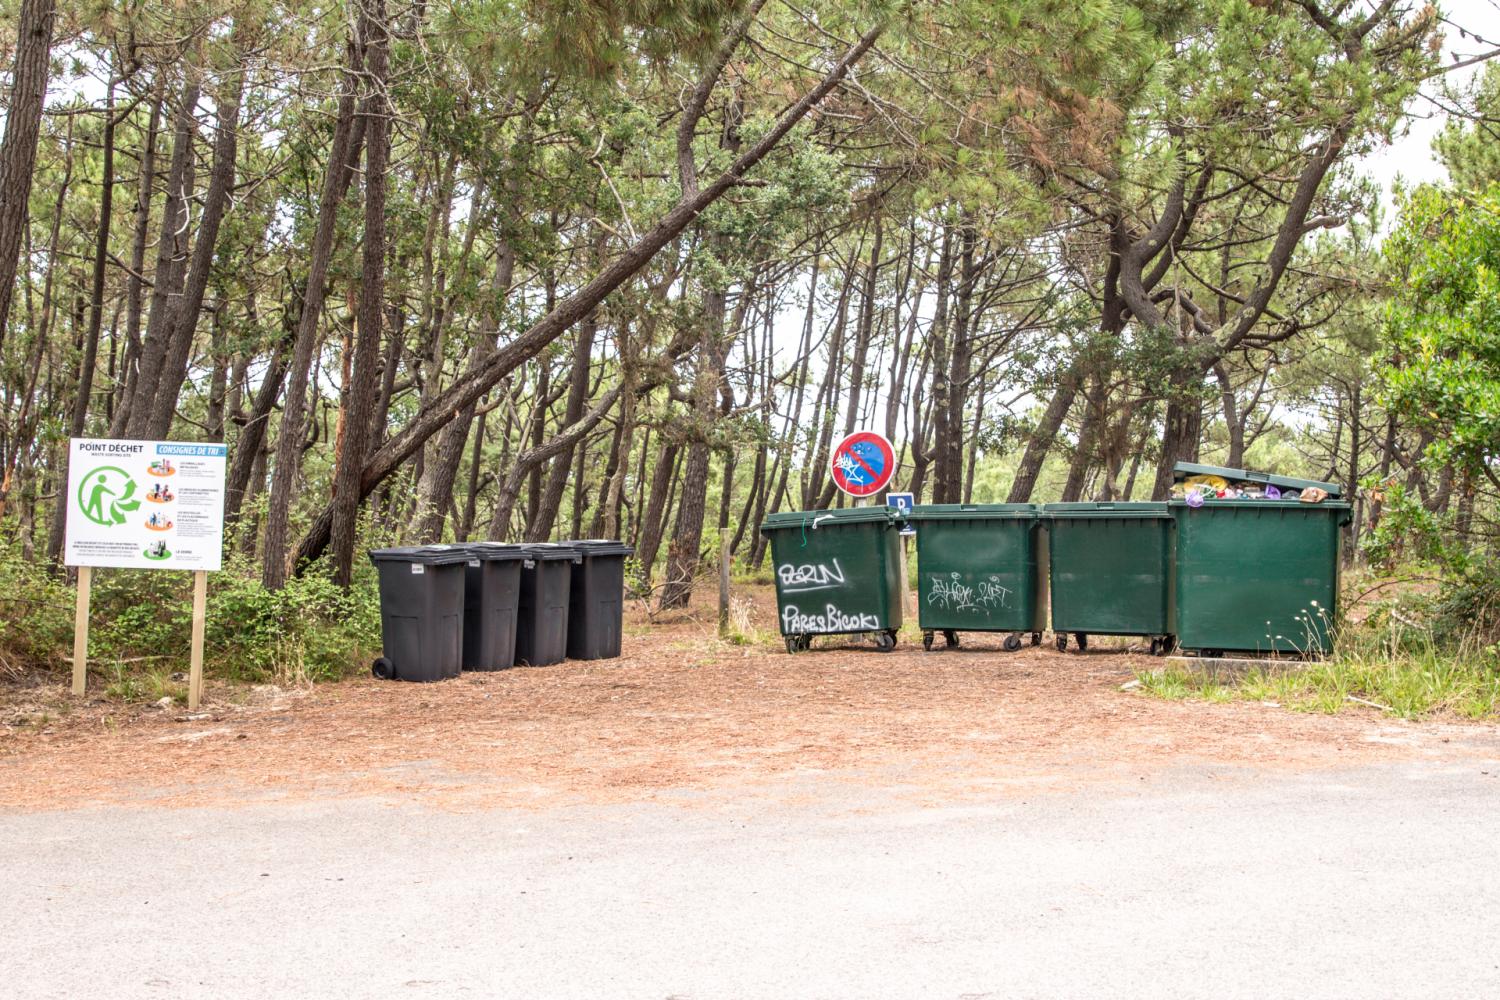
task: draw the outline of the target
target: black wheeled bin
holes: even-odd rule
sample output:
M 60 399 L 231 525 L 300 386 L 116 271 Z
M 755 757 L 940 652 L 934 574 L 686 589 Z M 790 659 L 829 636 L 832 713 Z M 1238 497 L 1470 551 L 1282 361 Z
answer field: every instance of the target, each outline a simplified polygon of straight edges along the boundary
M 1170 504 L 1175 521 L 1175 631 L 1182 648 L 1216 656 L 1230 651 L 1308 656 L 1329 652 L 1337 616 L 1342 529 L 1351 517 L 1350 504 L 1340 499 L 1340 485 L 1252 472 L 1182 463 L 1174 468 L 1176 498 Z M 1316 502 L 1307 502 L 1314 489 L 1328 495 Z
M 780 628 L 789 654 L 808 649 L 815 634 L 872 634 L 880 651 L 893 650 L 903 614 L 900 572 L 899 526 L 903 516 L 895 508 L 870 506 L 835 510 L 773 513 L 759 526 L 770 542 L 776 582 Z
M 522 567 L 525 557 L 524 546 L 489 542 L 478 542 L 464 545 L 468 559 L 465 576 L 463 670 L 491 671 L 512 667 L 515 661 L 517 623 Z
M 462 660 L 465 575 L 468 553 L 455 547 L 398 547 L 372 550 L 368 553 L 378 572 L 381 609 L 383 654 L 372 666 L 376 677 L 424 683 L 459 676 Z
M 581 560 L 572 568 L 571 575 L 566 652 L 568 658 L 584 660 L 617 658 L 621 653 L 624 586 L 624 561 L 635 550 L 617 540 L 582 540 L 565 543 L 579 553 Z
M 957 646 L 959 631 L 1006 632 L 1005 649 L 1020 649 L 1022 633 L 1030 633 L 1033 646 L 1039 644 L 1045 624 L 1046 596 L 1042 584 L 1044 578 L 1042 528 L 1034 504 L 935 504 L 915 506 L 908 518 L 917 530 L 919 624 L 923 631 L 923 647 L 930 650 L 937 632 L 943 632 L 947 646 Z
M 522 545 L 524 558 L 520 578 L 515 656 L 515 663 L 531 666 L 541 666 L 560 662 L 566 658 L 571 577 L 575 562 L 581 558 L 572 547 L 548 543 Z
M 1050 503 L 1042 509 L 1048 525 L 1049 573 L 1051 620 L 1058 650 L 1065 650 L 1071 632 L 1079 649 L 1085 649 L 1090 634 L 1150 636 L 1152 655 L 1160 655 L 1171 650 L 1171 614 L 1173 515 L 1167 503 L 1155 502 Z

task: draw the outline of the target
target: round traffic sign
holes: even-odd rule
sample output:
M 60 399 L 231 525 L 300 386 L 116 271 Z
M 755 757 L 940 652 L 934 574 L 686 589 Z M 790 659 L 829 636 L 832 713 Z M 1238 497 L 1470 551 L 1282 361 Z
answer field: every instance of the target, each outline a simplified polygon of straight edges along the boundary
M 896 465 L 894 448 L 882 434 L 871 431 L 856 431 L 843 439 L 833 450 L 830 462 L 832 478 L 839 489 L 852 496 L 859 498 L 869 497 L 885 488 L 893 477 Z

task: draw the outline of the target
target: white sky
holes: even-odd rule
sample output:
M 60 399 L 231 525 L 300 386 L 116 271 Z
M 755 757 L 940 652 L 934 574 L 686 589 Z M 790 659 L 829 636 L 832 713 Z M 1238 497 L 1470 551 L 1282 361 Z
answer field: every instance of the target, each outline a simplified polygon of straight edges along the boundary
M 1381 184 L 1389 207 L 1394 184 L 1399 176 L 1409 184 L 1445 179 L 1445 172 L 1432 153 L 1432 141 L 1444 125 L 1445 115 L 1427 96 L 1420 96 L 1412 103 L 1408 130 L 1391 145 L 1366 158 L 1362 164 L 1364 170 Z M 1500 47 L 1500 0 L 1442 0 L 1439 6 L 1446 20 L 1443 65 L 1453 65 L 1455 54 L 1461 61 Z M 1484 66 L 1480 64 L 1448 73 L 1424 86 L 1424 94 L 1436 94 L 1445 85 L 1460 86 L 1470 81 Z M 1460 26 L 1472 36 L 1466 39 L 1459 36 Z M 1388 214 L 1385 224 L 1392 222 Z

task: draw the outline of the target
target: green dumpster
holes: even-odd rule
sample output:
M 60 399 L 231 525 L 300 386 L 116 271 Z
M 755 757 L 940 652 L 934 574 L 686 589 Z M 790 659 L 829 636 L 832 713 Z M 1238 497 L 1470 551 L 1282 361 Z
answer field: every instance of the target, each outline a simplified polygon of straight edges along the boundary
M 893 508 L 872 506 L 834 510 L 773 513 L 759 527 L 769 540 L 776 583 L 780 628 L 789 654 L 809 649 L 813 635 L 870 633 L 882 652 L 894 648 L 903 613 L 899 527 L 903 515 Z
M 1175 467 L 1174 495 L 1187 485 L 1191 492 L 1170 504 L 1175 523 L 1175 634 L 1183 647 L 1209 656 L 1231 651 L 1306 655 L 1328 652 L 1337 614 L 1342 526 L 1348 523 L 1351 505 L 1339 498 L 1340 487 L 1335 484 L 1183 463 Z M 1192 489 L 1195 477 L 1201 487 L 1204 477 L 1217 477 L 1231 484 L 1220 498 L 1211 479 L 1203 489 Z M 1300 494 L 1315 488 L 1329 495 L 1318 502 L 1305 502 Z
M 1066 649 L 1071 632 L 1079 649 L 1085 649 L 1090 634 L 1150 636 L 1153 656 L 1171 650 L 1172 513 L 1167 503 L 1138 502 L 1052 503 L 1042 509 L 1048 526 L 1049 581 L 1052 625 L 1058 650 Z
M 923 647 L 930 650 L 936 633 L 942 631 L 947 645 L 956 646 L 961 631 L 1007 632 L 1004 647 L 1012 651 L 1021 647 L 1020 633 L 1030 632 L 1033 646 L 1039 644 L 1045 620 L 1045 594 L 1041 586 L 1045 550 L 1040 538 L 1042 527 L 1034 504 L 936 504 L 916 506 L 907 519 L 917 530 L 919 624 L 923 631 Z

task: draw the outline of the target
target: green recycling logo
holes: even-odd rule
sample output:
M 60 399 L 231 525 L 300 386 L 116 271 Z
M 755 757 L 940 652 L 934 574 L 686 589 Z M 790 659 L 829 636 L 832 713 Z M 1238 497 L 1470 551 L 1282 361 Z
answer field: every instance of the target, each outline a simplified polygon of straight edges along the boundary
M 110 527 L 126 523 L 128 513 L 139 508 L 141 501 L 133 498 L 137 488 L 136 483 L 124 470 L 114 466 L 103 466 L 91 470 L 83 479 L 79 487 L 77 497 L 79 508 L 86 518 L 101 526 Z

